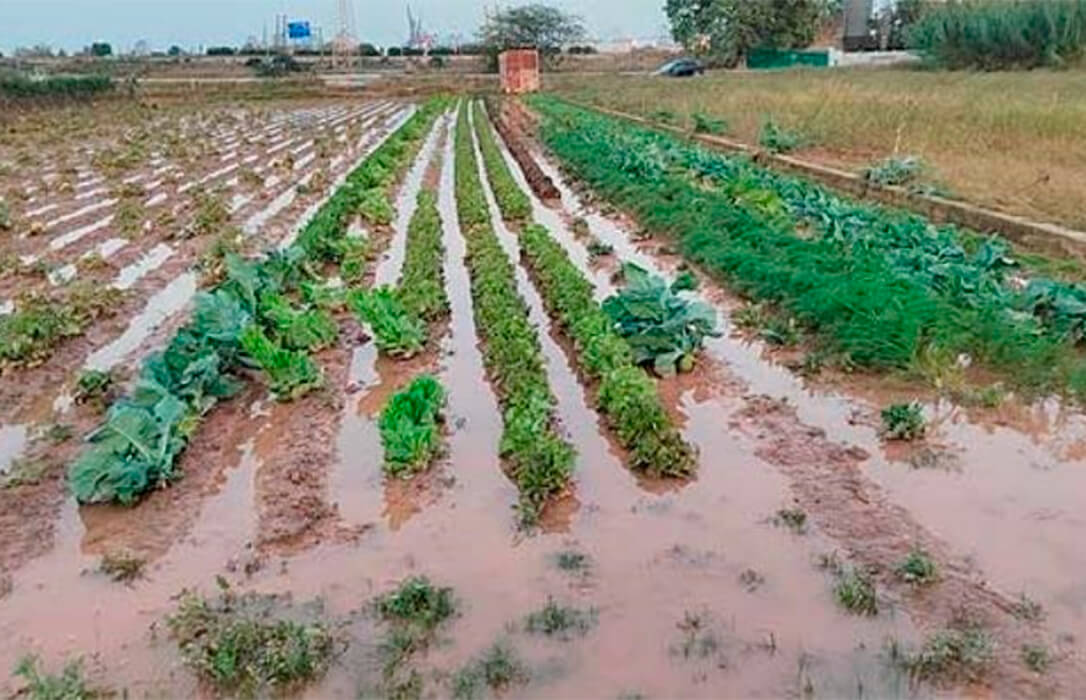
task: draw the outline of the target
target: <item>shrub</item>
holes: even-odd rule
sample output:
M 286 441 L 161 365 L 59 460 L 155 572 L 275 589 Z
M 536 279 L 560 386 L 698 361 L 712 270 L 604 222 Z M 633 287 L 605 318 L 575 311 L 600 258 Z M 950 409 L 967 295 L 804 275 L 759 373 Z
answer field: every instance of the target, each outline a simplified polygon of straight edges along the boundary
M 938 65 L 949 68 L 976 68 L 987 70 L 1023 69 L 1042 67 L 1062 67 L 1081 59 L 1086 48 L 1086 0 L 951 0 L 945 3 L 935 4 L 914 23 L 908 35 L 909 46 L 925 54 Z

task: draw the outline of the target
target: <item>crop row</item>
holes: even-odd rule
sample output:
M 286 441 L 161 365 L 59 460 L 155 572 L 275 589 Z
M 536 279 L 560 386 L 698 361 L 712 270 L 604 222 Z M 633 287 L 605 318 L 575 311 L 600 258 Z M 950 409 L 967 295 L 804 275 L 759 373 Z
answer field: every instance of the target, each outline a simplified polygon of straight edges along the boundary
M 822 351 L 839 356 L 846 364 L 874 369 L 911 369 L 938 376 L 956 371 L 961 355 L 1002 374 L 1018 387 L 1035 391 L 1070 390 L 1086 395 L 1086 368 L 1073 346 L 1086 330 L 1085 289 L 1042 278 L 1056 264 L 1033 257 L 1015 260 L 1005 242 L 934 225 L 916 215 L 855 202 L 802 179 L 773 173 L 743 158 L 725 156 L 663 134 L 565 104 L 550 98 L 536 98 L 531 102 L 544 117 L 542 134 L 549 147 L 573 172 L 608 199 L 634 213 L 645 227 L 674 237 L 684 256 L 751 297 L 776 304 L 817 335 Z M 1022 275 L 1031 281 L 1021 291 Z
M 531 215 L 531 204 L 527 195 L 522 191 L 505 166 L 503 157 L 488 124 L 487 116 L 481 102 L 476 101 L 474 105 L 474 117 L 475 131 L 486 170 L 503 217 L 506 221 L 519 222 L 527 220 Z
M 418 195 L 416 209 L 408 226 L 404 266 L 399 285 L 395 288 L 383 287 L 372 290 L 357 290 L 350 295 L 349 302 L 359 319 L 369 325 L 378 347 L 383 353 L 392 357 L 408 358 L 421 351 L 427 342 L 429 326 L 448 313 L 448 301 L 444 287 L 443 267 L 444 249 L 441 239 L 441 224 L 434 193 L 424 189 Z
M 295 244 L 284 251 L 274 251 L 258 262 L 228 255 L 226 280 L 211 291 L 198 294 L 192 319 L 176 333 L 164 351 L 154 353 L 146 360 L 131 392 L 110 407 L 105 423 L 87 437 L 90 445 L 69 467 L 69 483 L 78 501 L 134 503 L 143 493 L 181 477 L 174 463 L 198 429 L 203 417 L 221 400 L 236 395 L 242 387 L 246 368 L 262 368 L 274 393 L 282 400 L 294 399 L 322 383 L 321 373 L 307 353 L 335 342 L 339 330 L 321 307 L 320 274 L 323 262 L 346 266 L 365 245 L 345 236 L 348 223 L 360 206 L 366 176 L 372 172 L 367 162 L 355 170 L 306 225 Z M 409 148 L 438 113 L 428 104 L 388 140 L 395 144 L 384 152 Z
M 614 331 L 613 323 L 595 301 L 591 282 L 574 265 L 563 247 L 554 240 L 543 226 L 530 222 L 520 230 L 521 249 L 534 277 L 546 307 L 574 342 L 578 367 L 598 383 L 597 407 L 605 416 L 620 441 L 630 452 L 630 467 L 658 476 L 687 476 L 695 470 L 696 462 L 692 449 L 685 443 L 661 404 L 652 380 L 636 365 L 630 345 Z M 497 152 L 497 158 L 484 162 L 491 183 L 498 181 L 512 182 L 518 194 L 525 195 L 515 181 L 504 158 Z M 490 135 L 484 116 L 476 112 L 476 131 Z M 499 205 L 511 192 L 495 190 Z
M 501 443 L 501 452 L 520 491 L 520 511 L 522 522 L 529 525 L 536 521 L 547 499 L 565 489 L 572 471 L 575 451 L 555 433 L 554 398 L 548 384 L 539 338 L 529 319 L 528 308 L 518 293 L 513 268 L 493 230 L 474 151 L 467 105 L 462 105 L 455 133 L 455 178 L 459 222 L 467 244 L 467 258 L 476 324 L 483 343 L 484 361 L 502 408 L 504 428 Z

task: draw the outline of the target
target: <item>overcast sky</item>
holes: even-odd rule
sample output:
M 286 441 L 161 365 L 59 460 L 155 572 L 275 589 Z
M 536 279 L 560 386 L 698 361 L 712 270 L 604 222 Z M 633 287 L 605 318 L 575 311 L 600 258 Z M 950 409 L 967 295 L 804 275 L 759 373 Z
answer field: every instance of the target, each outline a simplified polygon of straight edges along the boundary
M 272 32 L 276 12 L 323 26 L 326 39 L 335 33 L 338 0 L 0 0 L 0 49 L 9 55 L 14 47 L 42 43 L 69 50 L 78 49 L 95 40 L 109 41 L 119 50 L 130 50 L 137 40 L 146 40 L 153 49 L 163 50 L 174 43 L 187 48 L 220 44 L 240 45 L 250 36 L 260 38 L 266 24 Z M 553 4 L 582 15 L 591 35 L 605 39 L 655 36 L 665 30 L 664 0 L 549 0 Z M 423 17 L 425 29 L 442 37 L 457 33 L 470 40 L 483 17 L 484 0 L 410 0 L 411 9 Z M 407 38 L 406 0 L 353 0 L 359 37 L 382 45 L 399 44 Z M 520 2 L 501 2 L 501 7 L 515 6 Z

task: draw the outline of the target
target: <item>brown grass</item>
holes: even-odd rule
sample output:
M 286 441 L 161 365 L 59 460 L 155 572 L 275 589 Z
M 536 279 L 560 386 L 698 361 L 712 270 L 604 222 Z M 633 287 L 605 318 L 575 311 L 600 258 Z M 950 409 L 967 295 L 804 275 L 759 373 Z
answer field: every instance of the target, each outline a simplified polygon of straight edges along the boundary
M 766 116 L 805 133 L 811 144 L 796 153 L 801 157 L 855 171 L 892 154 L 921 156 L 933 169 L 935 180 L 957 197 L 1003 211 L 1086 230 L 1086 71 L 1041 71 L 1004 73 L 931 72 L 915 70 L 839 70 L 828 71 L 720 72 L 692 81 L 636 76 L 548 76 L 547 87 L 565 96 L 646 115 L 668 109 L 687 125 L 696 111 L 727 120 L 731 137 L 756 144 L 759 127 Z

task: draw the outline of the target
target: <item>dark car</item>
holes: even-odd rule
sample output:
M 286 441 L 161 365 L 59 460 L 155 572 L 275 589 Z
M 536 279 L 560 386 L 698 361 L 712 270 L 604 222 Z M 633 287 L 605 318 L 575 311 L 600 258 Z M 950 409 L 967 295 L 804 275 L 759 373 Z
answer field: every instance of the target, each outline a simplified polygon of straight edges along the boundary
M 691 58 L 681 58 L 667 62 L 654 71 L 653 75 L 673 77 L 689 77 L 705 73 L 705 66 L 698 60 Z

